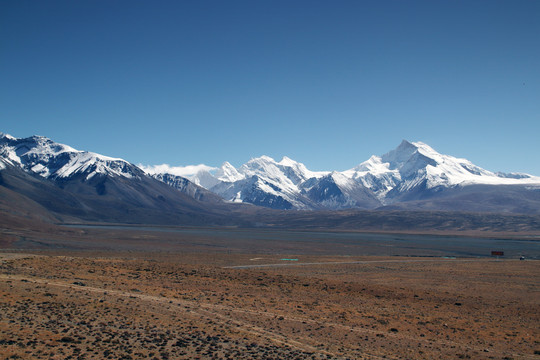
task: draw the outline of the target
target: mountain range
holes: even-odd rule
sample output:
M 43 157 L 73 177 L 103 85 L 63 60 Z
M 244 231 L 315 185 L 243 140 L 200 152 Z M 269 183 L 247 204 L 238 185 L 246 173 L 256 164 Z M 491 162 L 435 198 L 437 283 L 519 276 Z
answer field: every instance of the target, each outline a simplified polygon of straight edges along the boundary
M 278 162 L 267 156 L 256 158 L 237 168 L 226 162 L 220 168 L 213 171 L 203 170 L 187 178 L 167 172 L 165 167 L 151 167 L 137 166 L 124 160 L 85 151 L 81 151 L 40 136 L 16 138 L 0 132 L 0 209 L 4 215 L 45 220 L 51 222 L 75 222 L 79 221 L 160 224 L 205 225 L 231 225 L 238 226 L 263 223 L 285 223 L 295 217 L 304 224 L 318 217 L 335 219 L 345 213 L 349 225 L 354 223 L 352 211 L 370 210 L 387 211 L 454 211 L 526 214 L 540 215 L 540 177 L 519 173 L 504 174 L 491 172 L 474 165 L 470 161 L 440 154 L 424 143 L 403 141 L 397 148 L 381 156 L 374 156 L 347 171 L 310 171 L 303 164 L 286 157 Z M 362 212 L 364 220 L 370 217 Z M 277 211 L 287 210 L 285 215 Z
M 278 162 L 267 156 L 252 159 L 237 169 L 227 162 L 212 173 L 204 169 L 189 177 L 191 181 L 231 202 L 245 202 L 270 208 L 306 210 L 379 209 L 383 208 L 490 211 L 537 213 L 540 190 L 540 177 L 519 173 L 496 173 L 480 168 L 467 160 L 441 154 L 423 142 L 409 142 L 404 140 L 397 148 L 381 156 L 375 156 L 346 171 L 311 171 L 303 164 L 286 157 Z M 153 176 L 162 179 L 168 173 L 164 166 L 144 168 Z
M 50 221 L 65 222 L 82 220 L 100 222 L 171 224 L 221 224 L 224 219 L 223 211 L 229 214 L 231 210 L 220 197 L 186 180 L 177 182 L 178 189 L 148 175 L 138 167 L 123 160 L 85 151 L 80 151 L 40 136 L 18 139 L 5 134 L 0 134 L 0 207 L 7 209 L 7 213 L 28 217 L 43 217 Z

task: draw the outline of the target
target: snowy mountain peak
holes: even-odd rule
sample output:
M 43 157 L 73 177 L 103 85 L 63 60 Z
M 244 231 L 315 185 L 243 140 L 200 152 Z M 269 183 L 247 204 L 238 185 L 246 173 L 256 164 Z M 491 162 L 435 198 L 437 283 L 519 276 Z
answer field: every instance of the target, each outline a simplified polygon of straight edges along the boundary
M 399 169 L 405 166 L 412 161 L 417 162 L 416 166 L 424 166 L 428 163 L 434 165 L 435 161 L 432 157 L 438 157 L 439 154 L 425 144 L 419 142 L 413 143 L 403 140 L 401 144 L 395 149 L 383 155 L 381 158 L 383 162 L 388 163 L 391 169 Z
M 418 142 L 411 142 L 405 139 L 403 139 L 399 146 L 394 150 L 402 151 L 401 152 L 409 150 L 412 151 L 416 151 L 420 146 L 420 145 L 424 143 Z
M 0 139 L 7 138 L 5 139 L 14 140 L 16 139 L 12 136 L 8 134 L 1 132 L 0 133 Z
M 221 168 L 224 169 L 235 169 L 234 166 L 227 161 L 226 161 L 222 163 Z
M 265 174 L 270 174 L 275 177 L 279 171 L 277 167 L 277 162 L 272 158 L 268 156 L 264 155 L 257 158 L 253 158 L 239 168 L 238 172 L 246 176 L 251 176 L 264 173 Z
M 375 173 L 383 173 L 389 171 L 389 164 L 384 162 L 380 156 L 372 155 L 370 158 L 354 168 L 350 170 L 346 171 L 346 173 L 368 173 L 366 172 Z
M 285 166 L 296 166 L 300 163 L 286 156 L 283 156 L 279 164 Z
M 438 153 L 438 152 L 428 145 L 421 142 L 411 142 L 404 140 L 397 148 L 383 155 L 381 158 L 382 163 L 388 165 L 388 171 L 397 170 L 400 176 L 395 178 L 401 182 L 399 186 L 402 191 L 411 189 L 425 182 L 427 188 L 433 188 L 439 186 L 449 187 L 458 185 L 479 184 L 503 184 L 507 185 L 523 183 L 525 181 L 538 182 L 540 178 L 530 176 L 525 174 L 517 177 L 509 176 L 502 176 L 479 167 L 468 160 Z
M 250 159 L 247 163 L 242 166 L 246 166 L 251 167 L 256 166 L 264 166 L 268 164 L 272 164 L 273 165 L 278 163 L 271 157 L 266 155 L 262 155 L 262 156 L 255 158 Z
M 128 177 L 139 176 L 143 174 L 141 170 L 121 159 L 113 158 L 90 152 L 82 151 L 77 150 L 67 145 L 57 143 L 43 136 L 34 136 L 27 138 L 19 139 L 11 137 L 4 137 L 0 138 L 0 156 L 12 164 L 16 164 L 26 170 L 37 174 L 46 178 L 67 178 L 79 174 L 83 174 L 87 180 L 97 174 L 104 174 Z
M 242 174 L 246 177 L 257 176 L 262 176 L 262 177 L 280 181 L 282 180 L 288 182 L 290 181 L 283 173 L 278 163 L 272 158 L 268 156 L 264 155 L 258 158 L 254 158 L 249 161 L 241 166 L 237 171 Z
M 235 167 L 228 162 L 224 162 L 221 167 L 217 170 L 215 174 L 215 178 L 219 179 L 221 181 L 229 182 L 233 182 L 241 180 L 245 178 L 245 176 L 241 174 L 237 171 Z

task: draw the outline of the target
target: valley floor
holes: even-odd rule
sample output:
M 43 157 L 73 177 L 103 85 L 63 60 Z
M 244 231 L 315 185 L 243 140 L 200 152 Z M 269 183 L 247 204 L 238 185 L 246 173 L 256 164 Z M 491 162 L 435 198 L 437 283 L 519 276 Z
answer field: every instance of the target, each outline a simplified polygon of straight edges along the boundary
M 341 256 L 202 253 L 169 253 L 65 251 L 36 251 L 29 253 L 5 252 L 0 254 L 0 352 L 5 359 L 379 359 L 456 359 L 540 359 L 540 261 L 517 260 L 375 257 L 345 257 Z

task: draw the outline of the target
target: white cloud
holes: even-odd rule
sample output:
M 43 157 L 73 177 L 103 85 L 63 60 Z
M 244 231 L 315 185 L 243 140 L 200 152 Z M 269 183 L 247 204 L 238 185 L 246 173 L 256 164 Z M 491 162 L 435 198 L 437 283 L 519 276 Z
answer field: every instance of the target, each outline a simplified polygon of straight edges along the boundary
M 218 169 L 204 164 L 184 166 L 170 166 L 169 164 L 153 165 L 143 165 L 139 164 L 138 167 L 145 171 L 146 173 L 151 174 L 164 174 L 166 173 L 178 176 L 186 177 L 190 177 L 195 175 L 200 171 L 212 171 Z

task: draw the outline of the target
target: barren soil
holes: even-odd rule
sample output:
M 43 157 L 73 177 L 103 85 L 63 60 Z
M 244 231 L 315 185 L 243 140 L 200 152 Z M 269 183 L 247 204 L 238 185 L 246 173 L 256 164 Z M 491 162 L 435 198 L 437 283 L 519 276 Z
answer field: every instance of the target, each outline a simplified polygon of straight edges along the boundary
M 7 252 L 0 254 L 0 352 L 2 359 L 302 359 L 457 359 L 540 359 L 540 265 L 538 261 L 396 257 L 358 257 L 299 255 L 179 253 L 60 251 L 40 251 L 33 254 Z

